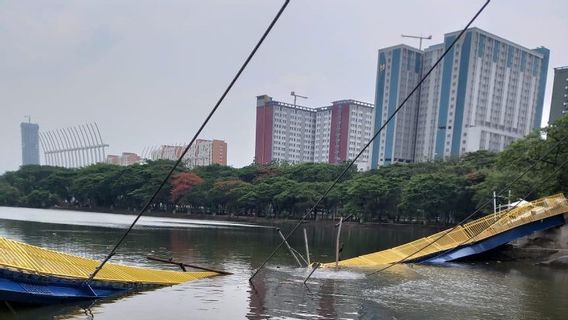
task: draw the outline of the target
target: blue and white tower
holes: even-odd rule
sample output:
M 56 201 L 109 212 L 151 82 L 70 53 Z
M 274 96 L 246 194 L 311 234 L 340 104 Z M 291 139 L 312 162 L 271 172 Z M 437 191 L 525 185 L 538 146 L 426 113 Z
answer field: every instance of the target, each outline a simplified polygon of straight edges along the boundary
M 523 137 L 539 126 L 541 122 L 549 56 L 549 50 L 545 48 L 529 49 L 478 28 L 470 28 L 448 53 L 427 80 L 423 83 L 419 101 L 415 96 L 374 143 L 372 153 L 372 168 L 394 162 L 416 162 L 450 158 L 480 150 L 501 151 L 515 140 Z M 419 72 L 408 66 L 423 67 L 422 72 L 426 72 L 457 37 L 459 31 L 445 34 L 444 43 L 432 46 L 423 51 L 404 46 L 398 46 L 379 50 L 379 69 L 377 74 L 375 130 L 379 128 L 396 107 L 394 101 L 401 101 L 418 81 Z M 413 153 L 406 152 L 411 141 L 415 141 Z M 410 122 L 417 125 L 409 127 Z M 414 61 L 410 52 L 414 53 Z

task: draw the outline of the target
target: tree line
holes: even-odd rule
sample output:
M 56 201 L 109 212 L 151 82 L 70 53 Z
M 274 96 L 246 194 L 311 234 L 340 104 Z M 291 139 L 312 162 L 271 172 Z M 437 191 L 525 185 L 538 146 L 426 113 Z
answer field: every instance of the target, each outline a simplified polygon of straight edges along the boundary
M 483 151 L 470 153 L 458 159 L 411 164 L 395 164 L 364 172 L 352 168 L 320 204 L 312 218 L 330 218 L 352 214 L 363 221 L 401 222 L 452 223 L 468 215 L 478 206 L 492 197 L 493 191 L 501 190 L 530 166 L 535 166 L 510 187 L 513 201 L 522 197 L 530 200 L 555 193 L 568 191 L 568 169 L 558 167 L 568 159 L 568 117 L 564 117 L 555 124 L 515 142 L 499 154 Z M 159 194 L 149 210 L 156 212 L 250 216 L 284 218 L 298 218 L 311 208 L 348 164 L 337 165 L 309 163 L 294 165 L 275 163 L 269 165 L 251 165 L 240 168 L 217 165 L 193 168 L 178 168 Z M 115 211 L 138 210 L 144 205 L 173 165 L 172 161 L 160 160 L 124 167 L 107 164 L 98 164 L 78 169 L 44 166 L 22 166 L 19 170 L 4 173 L 0 178 L 0 206 L 18 206 L 40 208 L 52 208 L 101 209 Z M 492 206 L 486 206 L 482 212 L 492 212 Z M 506 193 L 498 201 L 507 203 Z

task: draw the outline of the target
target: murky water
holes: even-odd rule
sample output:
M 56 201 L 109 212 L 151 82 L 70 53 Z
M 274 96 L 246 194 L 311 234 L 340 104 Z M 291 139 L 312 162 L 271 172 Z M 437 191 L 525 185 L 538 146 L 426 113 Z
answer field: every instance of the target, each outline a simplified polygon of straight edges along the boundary
M 17 309 L 15 315 L 6 309 L 0 309 L 0 319 L 258 319 L 533 319 L 568 319 L 568 270 L 560 270 L 515 263 L 497 263 L 455 264 L 442 267 L 428 266 L 399 266 L 368 278 L 362 271 L 352 270 L 346 271 L 318 270 L 305 287 L 302 283 L 308 270 L 295 266 L 295 261 L 282 250 L 255 279 L 252 284 L 247 281 L 252 272 L 278 243 L 278 236 L 273 229 L 253 225 L 163 218 L 144 218 L 137 229 L 133 231 L 113 261 L 128 264 L 162 268 L 170 267 L 146 260 L 147 255 L 160 256 L 231 271 L 233 275 L 201 280 L 118 298 L 83 304 Z M 65 211 L 0 208 L 0 235 L 28 243 L 93 258 L 102 258 L 117 240 L 133 216 Z M 348 257 L 390 247 L 432 233 L 430 229 L 408 226 L 363 226 L 346 224 L 342 230 L 343 256 Z M 333 261 L 335 233 L 332 224 L 315 225 L 307 224 L 312 260 Z M 290 242 L 297 250 L 304 252 L 303 232 L 298 232 Z M 293 225 L 281 225 L 284 232 Z

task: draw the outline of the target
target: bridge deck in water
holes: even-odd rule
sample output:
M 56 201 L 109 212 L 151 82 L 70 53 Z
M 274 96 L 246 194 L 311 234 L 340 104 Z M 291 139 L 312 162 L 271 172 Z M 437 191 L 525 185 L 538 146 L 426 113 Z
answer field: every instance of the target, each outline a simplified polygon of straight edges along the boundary
M 460 247 L 476 243 L 524 225 L 562 214 L 568 212 L 568 202 L 562 193 L 553 196 L 542 198 L 538 200 L 520 205 L 515 208 L 486 216 L 457 227 L 453 230 L 449 229 L 409 243 L 389 249 L 340 261 L 338 266 L 349 267 L 371 267 L 402 262 L 406 261 L 410 262 L 441 253 Z M 323 267 L 334 267 L 336 262 L 323 264 Z
M 100 261 L 81 257 L 50 250 L 26 244 L 16 241 L 0 237 L 0 268 L 43 276 L 52 276 L 74 280 L 86 280 L 100 263 Z M 214 272 L 183 272 L 133 267 L 111 263 L 107 263 L 96 276 L 94 280 L 147 285 L 172 285 L 218 275 Z

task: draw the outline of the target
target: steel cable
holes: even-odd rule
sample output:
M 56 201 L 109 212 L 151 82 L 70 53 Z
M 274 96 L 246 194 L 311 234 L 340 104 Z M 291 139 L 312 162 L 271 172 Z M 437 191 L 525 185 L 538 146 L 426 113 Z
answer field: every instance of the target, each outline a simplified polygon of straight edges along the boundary
M 97 274 L 116 252 L 116 251 L 131 231 L 140 218 L 153 202 L 158 194 L 160 192 L 181 162 L 183 158 L 187 153 L 204 128 L 232 88 L 253 57 L 272 29 L 288 5 L 291 0 L 285 0 L 283 4 L 261 37 L 229 84 L 191 140 L 161 183 L 140 211 L 137 216 L 129 227 L 118 241 L 110 252 L 101 263 L 101 264 L 97 266 L 86 282 L 88 284 L 92 281 Z
M 383 130 L 394 117 L 428 77 L 459 40 L 490 2 L 492 0 L 486 0 L 486 1 L 464 28 L 445 50 L 435 63 L 421 79 L 413 89 L 399 105 L 385 122 L 355 157 L 334 181 L 324 193 L 316 202 L 313 207 L 303 215 L 299 221 L 279 244 L 254 272 L 249 279 L 250 282 L 266 264 L 277 252 L 282 246 L 304 221 L 310 214 L 315 213 L 316 209 L 321 202 L 345 175 L 363 153 Z
M 437 238 L 423 247 L 415 251 L 411 254 L 397 261 L 392 263 L 385 267 L 367 274 L 366 276 L 368 276 L 376 274 L 386 270 L 398 264 L 408 261 L 408 260 L 440 240 L 463 224 L 474 216 L 483 208 L 493 200 L 493 198 L 490 198 L 482 204 L 476 208 L 473 213 L 472 213 L 463 219 L 457 224 L 445 232 Z M 559 145 L 565 142 L 565 140 L 560 140 L 547 151 L 543 156 L 538 159 L 526 169 L 519 175 L 497 193 L 496 192 L 497 196 L 502 194 L 529 172 Z

